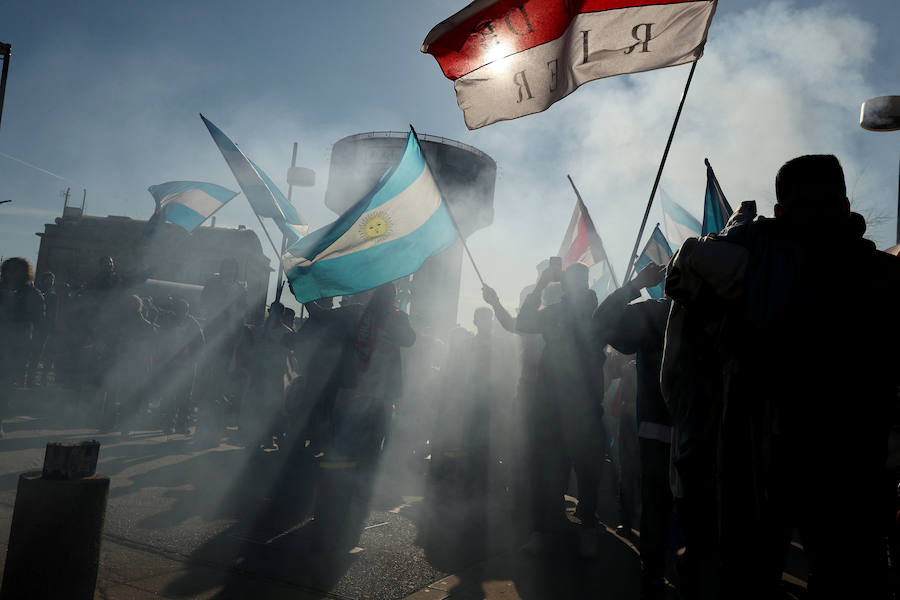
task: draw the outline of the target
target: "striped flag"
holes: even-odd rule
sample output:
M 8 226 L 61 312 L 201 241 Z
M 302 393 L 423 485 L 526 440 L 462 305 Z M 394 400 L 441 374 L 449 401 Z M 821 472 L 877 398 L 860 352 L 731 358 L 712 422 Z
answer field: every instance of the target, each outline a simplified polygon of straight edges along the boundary
M 311 233 L 289 248 L 281 260 L 296 299 L 301 302 L 362 292 L 408 275 L 418 270 L 428 257 L 445 249 L 456 241 L 458 234 L 415 135 L 410 131 L 405 150 L 399 162 L 381 178 L 372 190 L 332 224 Z
M 701 232 L 701 225 L 700 221 L 680 205 L 669 197 L 665 191 L 660 188 L 660 195 L 664 219 L 664 225 L 667 238 L 675 249 L 679 247 L 689 238 L 694 237 L 699 237 Z
M 232 172 L 238 184 L 257 215 L 273 219 L 286 237 L 289 244 L 295 242 L 308 231 L 308 224 L 287 200 L 279 189 L 272 181 L 255 163 L 245 156 L 233 141 L 211 122 L 201 114 L 200 116 Z
M 725 226 L 731 216 L 733 211 L 729 204 L 710 164 L 707 158 L 705 162 L 707 169 L 707 185 L 705 195 L 703 220 L 701 233 L 705 236 L 711 233 L 719 233 Z
M 643 251 L 635 263 L 635 274 L 652 262 L 659 265 L 666 265 L 673 253 L 671 247 L 657 224 L 652 233 Z M 656 286 L 647 289 L 647 291 L 652 298 L 657 299 L 664 297 L 664 281 Z
M 579 262 L 589 267 L 597 263 L 607 260 L 607 256 L 601 240 L 597 233 L 587 209 L 582 200 L 578 198 L 567 230 L 565 234 L 558 254 L 562 259 L 563 268 Z
M 152 234 L 160 222 L 170 222 L 190 232 L 199 227 L 204 221 L 237 195 L 237 193 L 215 184 L 193 181 L 172 181 L 148 187 L 148 190 L 156 202 L 156 211 L 148 223 L 143 235 L 148 236 Z
M 493 123 L 543 111 L 588 81 L 621 74 L 640 72 L 692 62 L 700 58 L 717 4 L 716 0 L 528 0 L 476 0 L 459 12 L 434 27 L 425 38 L 421 51 L 434 55 L 447 79 L 453 80 L 459 106 L 463 110 L 467 128 L 474 129 Z

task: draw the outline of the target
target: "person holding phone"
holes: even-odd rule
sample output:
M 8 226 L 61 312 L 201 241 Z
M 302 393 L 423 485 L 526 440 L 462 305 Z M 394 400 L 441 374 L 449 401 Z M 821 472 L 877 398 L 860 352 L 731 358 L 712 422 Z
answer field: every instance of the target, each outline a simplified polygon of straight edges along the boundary
M 529 434 L 540 458 L 540 464 L 534 464 L 534 474 L 544 480 L 546 493 L 535 501 L 542 502 L 534 514 L 534 533 L 526 546 L 527 550 L 536 552 L 545 549 L 564 520 L 564 496 L 570 468 L 574 467 L 578 485 L 580 524 L 579 546 L 582 557 L 594 557 L 597 553 L 596 512 L 599 463 L 604 448 L 602 418 L 604 347 L 592 333 L 592 315 L 598 304 L 596 293 L 588 288 L 588 267 L 577 262 L 563 270 L 560 257 L 552 257 L 546 270 L 541 273 L 535 288 L 524 301 L 516 320 L 518 332 L 540 334 L 545 343 L 538 366 L 535 384 L 537 399 L 529 419 Z M 561 283 L 562 300 L 558 303 L 541 308 L 541 294 L 555 280 Z

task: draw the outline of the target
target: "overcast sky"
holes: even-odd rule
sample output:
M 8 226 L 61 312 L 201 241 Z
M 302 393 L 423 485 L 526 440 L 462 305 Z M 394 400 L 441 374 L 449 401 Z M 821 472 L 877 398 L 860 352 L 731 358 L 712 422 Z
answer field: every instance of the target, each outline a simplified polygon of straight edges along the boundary
M 37 258 L 38 238 L 33 234 L 62 212 L 60 192 L 70 185 L 77 200 L 87 187 L 87 213 L 147 218 L 154 208 L 147 186 L 177 179 L 204 180 L 239 189 L 196 113 L 203 112 L 278 182 L 283 182 L 293 141 L 300 141 L 299 164 L 317 170 L 317 186 L 294 193 L 295 202 L 315 229 L 335 218 L 323 204 L 331 145 L 345 135 L 372 130 L 403 130 L 412 122 L 419 131 L 453 138 L 484 150 L 499 164 L 494 225 L 471 236 L 470 245 L 484 275 L 512 308 L 522 287 L 533 280 L 535 263 L 557 251 L 575 201 L 564 177 L 570 173 L 579 186 L 618 272 L 624 271 L 689 66 L 591 82 L 544 113 L 468 132 L 450 82 L 419 48 L 429 28 L 465 5 L 464 1 L 400 0 L 349 3 L 300 1 L 102 1 L 66 2 L 0 0 L 0 41 L 13 44 L 13 53 L 0 137 L 0 151 L 63 177 L 67 182 L 0 156 L 0 198 L 14 201 L 0 206 L 0 255 Z M 773 1 L 721 1 L 661 184 L 671 197 L 700 217 L 705 183 L 704 156 L 709 158 L 732 205 L 756 198 L 763 213 L 771 213 L 774 174 L 781 163 L 801 153 L 837 153 L 845 167 L 851 201 L 871 220 L 869 236 L 882 248 L 894 244 L 900 134 L 873 134 L 858 128 L 859 106 L 867 97 L 900 93 L 900 5 L 895 0 Z M 218 214 L 219 224 L 259 226 L 241 195 Z M 464 269 L 461 322 L 467 324 L 481 294 L 473 273 Z M 647 234 L 662 214 L 654 208 Z

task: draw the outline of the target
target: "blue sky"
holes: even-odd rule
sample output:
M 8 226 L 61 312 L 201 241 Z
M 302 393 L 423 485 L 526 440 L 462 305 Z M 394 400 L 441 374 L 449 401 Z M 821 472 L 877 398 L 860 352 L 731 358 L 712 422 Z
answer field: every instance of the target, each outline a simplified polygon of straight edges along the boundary
M 546 112 L 471 132 L 466 130 L 451 86 L 432 59 L 418 51 L 427 30 L 466 3 L 430 0 L 336 3 L 286 1 L 144 2 L 92 0 L 80 3 L 0 0 L 0 40 L 14 45 L 0 140 L 0 150 L 71 180 L 59 180 L 0 156 L 0 198 L 15 201 L 0 207 L 0 254 L 36 258 L 38 239 L 34 234 L 61 212 L 60 191 L 71 185 L 79 200 L 82 186 L 88 189 L 87 213 L 147 218 L 154 207 L 147 186 L 169 180 L 198 179 L 238 188 L 196 113 L 203 112 L 227 133 L 279 183 L 289 162 L 292 142 L 301 142 L 299 163 L 317 170 L 317 186 L 293 194 L 296 204 L 315 228 L 335 217 L 323 204 L 331 144 L 349 134 L 374 130 L 415 128 L 475 145 L 491 155 L 500 167 L 493 226 L 473 235 L 470 244 L 484 274 L 510 306 L 533 276 L 535 263 L 557 251 L 574 202 L 564 175 L 573 174 L 618 270 L 623 272 L 686 74 L 686 67 L 592 82 Z M 890 28 L 900 22 L 900 7 L 894 0 L 773 2 L 721 1 L 662 183 L 668 194 L 697 215 L 703 202 L 703 157 L 709 157 L 732 204 L 754 197 L 766 213 L 775 197 L 771 183 L 778 165 L 800 152 L 835 152 L 844 161 L 852 202 L 872 220 L 871 235 L 882 248 L 894 242 L 900 134 L 871 134 L 858 128 L 859 103 L 873 95 L 900 94 L 900 41 Z M 256 225 L 245 199 L 239 197 L 219 213 L 219 223 Z M 463 311 L 478 303 L 478 285 L 468 268 L 463 274 Z M 661 217 L 655 208 L 647 233 Z

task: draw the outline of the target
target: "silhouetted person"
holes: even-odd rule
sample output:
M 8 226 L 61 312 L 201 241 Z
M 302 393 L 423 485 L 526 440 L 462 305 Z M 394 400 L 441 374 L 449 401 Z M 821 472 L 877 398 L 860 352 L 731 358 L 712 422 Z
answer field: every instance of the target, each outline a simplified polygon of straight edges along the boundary
M 900 372 L 897 368 L 900 321 L 895 305 L 900 289 L 900 259 L 877 251 L 872 243 L 860 238 L 858 222 L 850 217 L 843 172 L 834 155 L 799 156 L 782 166 L 776 178 L 775 219 L 754 218 L 756 206 L 746 202 L 720 235 L 685 242 L 670 267 L 665 290 L 675 303 L 668 323 L 662 387 L 679 434 L 675 461 L 682 471 L 698 454 L 696 446 L 708 440 L 704 426 L 712 416 L 722 443 L 716 451 L 721 503 L 719 509 L 723 598 L 768 598 L 775 597 L 792 528 L 797 527 L 810 562 L 809 597 L 884 598 L 887 594 L 884 528 L 887 494 L 882 491 L 887 435 Z M 682 476 L 687 496 L 689 481 Z
M 216 443 L 224 429 L 224 413 L 227 406 L 240 406 L 245 384 L 238 374 L 242 365 L 239 349 L 248 346 L 248 333 L 244 326 L 247 309 L 247 290 L 238 280 L 238 264 L 236 259 L 228 257 L 222 260 L 220 271 L 206 282 L 200 299 L 205 345 L 201 371 L 199 379 L 201 392 L 199 401 L 201 414 L 198 429 L 203 442 Z
M 161 398 L 164 430 L 187 435 L 193 406 L 192 402 L 198 366 L 204 346 L 204 337 L 200 325 L 189 312 L 189 303 L 179 298 L 168 303 L 169 310 L 160 312 L 158 319 L 159 328 L 157 339 L 157 348 L 154 355 L 153 387 L 161 392 Z
M 333 435 L 324 452 L 323 465 L 351 465 L 354 470 L 354 482 L 350 490 L 343 490 L 345 513 L 342 518 L 345 529 L 339 545 L 356 541 L 368 509 L 376 467 L 389 435 L 394 403 L 401 395 L 403 378 L 400 348 L 412 346 L 416 337 L 406 314 L 396 308 L 396 293 L 393 284 L 389 283 L 374 289 L 366 305 L 351 304 L 336 310 L 328 311 L 322 315 L 339 323 L 345 339 L 341 387 L 336 397 L 331 419 Z M 337 499 L 322 497 L 317 508 L 317 515 L 324 510 L 335 510 L 335 506 L 328 508 L 324 505 Z
M 289 371 L 289 351 L 284 338 L 292 335 L 293 313 L 285 314 L 287 310 L 280 302 L 273 302 L 269 308 L 269 314 L 262 326 L 256 328 L 251 360 L 251 374 L 248 401 L 242 408 L 240 425 L 242 434 L 253 445 L 272 447 L 274 437 L 284 433 L 280 418 L 283 405 L 286 377 Z
M 663 399 L 659 383 L 666 327 L 671 301 L 667 299 L 652 299 L 631 303 L 640 296 L 641 289 L 659 284 L 665 278 L 665 268 L 651 263 L 640 272 L 634 280 L 609 296 L 601 305 L 606 311 L 598 309 L 598 318 L 606 319 L 607 340 L 612 347 L 622 354 L 636 354 L 636 388 L 635 419 L 640 457 L 640 486 L 641 510 L 639 543 L 642 565 L 642 600 L 661 600 L 665 595 L 664 574 L 673 501 L 669 480 L 671 421 Z
M 122 279 L 118 272 L 114 258 L 110 256 L 102 256 L 97 261 L 98 270 L 94 277 L 90 280 L 87 286 L 87 290 L 98 291 L 108 291 L 116 288 L 122 286 Z
M 600 461 L 604 450 L 602 416 L 604 344 L 598 344 L 591 331 L 591 317 L 597 306 L 596 294 L 588 288 L 588 268 L 577 262 L 566 269 L 561 278 L 562 300 L 558 303 L 541 309 L 541 295 L 550 284 L 553 275 L 550 269 L 543 272 L 534 291 L 526 298 L 517 317 L 517 329 L 525 333 L 541 333 L 545 342 L 538 370 L 538 392 L 541 403 L 548 407 L 541 429 L 544 449 L 548 454 L 563 452 L 566 463 L 573 466 L 577 477 L 579 501 L 581 508 L 581 553 L 586 556 L 597 555 L 596 518 L 597 490 Z M 568 477 L 568 471 L 560 469 L 560 479 L 552 487 L 554 494 L 563 495 Z M 535 547 L 542 543 L 535 539 Z
M 24 258 L 16 257 L 5 260 L 0 267 L 0 436 L 3 436 L 2 419 L 8 417 L 8 405 L 14 384 L 22 382 L 25 372 L 25 364 L 32 346 L 36 328 L 40 327 L 44 316 L 44 303 L 40 292 L 33 287 L 33 273 L 30 263 Z
M 145 401 L 155 345 L 155 327 L 142 315 L 143 303 L 138 295 L 123 295 L 105 305 L 104 321 L 108 324 L 108 329 L 101 333 L 104 345 L 102 368 L 102 387 L 105 397 L 102 430 L 111 431 L 117 427 L 124 437 L 136 428 L 137 420 Z
M 543 402 L 538 390 L 538 374 L 544 343 L 541 334 L 528 334 L 516 330 L 516 320 L 502 304 L 495 290 L 486 284 L 483 289 L 483 299 L 492 307 L 498 323 L 508 332 L 516 334 L 520 341 L 520 372 L 517 384 L 515 401 L 516 423 L 521 423 L 515 443 L 520 455 L 513 465 L 516 473 L 515 492 L 519 498 L 521 508 L 529 514 L 529 526 L 533 531 L 544 532 L 556 531 L 568 526 L 563 498 L 558 495 L 552 483 L 558 480 L 557 470 L 565 469 L 559 456 L 548 456 L 541 443 L 545 413 L 556 409 Z M 519 296 L 520 307 L 536 286 L 532 284 L 522 289 Z M 545 260 L 537 266 L 538 276 L 547 268 L 550 262 Z
M 51 369 L 51 360 L 54 350 L 53 345 L 57 342 L 49 337 L 55 332 L 57 325 L 57 320 L 58 297 L 54 289 L 55 277 L 52 272 L 44 272 L 37 276 L 34 287 L 39 290 L 44 298 L 45 312 L 44 317 L 33 333 L 32 347 L 28 362 L 28 367 L 25 379 L 26 385 L 33 386 L 38 384 L 37 374 L 38 366 L 43 361 L 42 383 L 47 384 L 47 376 Z

